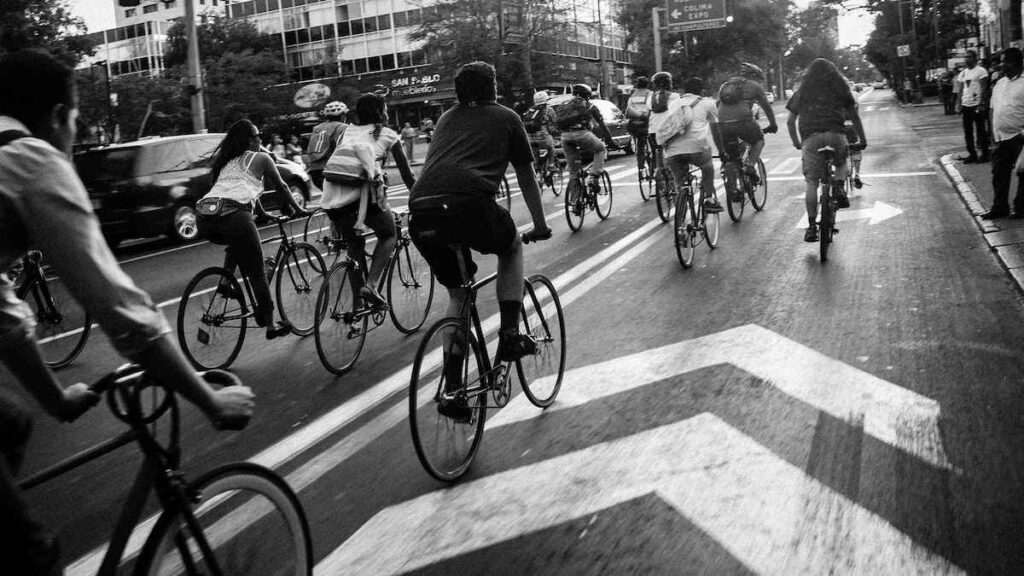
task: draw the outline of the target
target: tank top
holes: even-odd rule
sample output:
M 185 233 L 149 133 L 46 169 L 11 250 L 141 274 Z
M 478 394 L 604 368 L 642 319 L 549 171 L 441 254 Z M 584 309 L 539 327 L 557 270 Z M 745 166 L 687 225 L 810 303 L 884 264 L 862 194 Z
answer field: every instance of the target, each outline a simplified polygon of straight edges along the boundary
M 229 161 L 222 169 L 217 181 L 210 190 L 203 198 L 226 198 L 244 204 L 253 203 L 263 192 L 263 185 L 262 178 L 251 174 L 249 169 L 256 156 L 256 152 L 246 151 L 243 155 Z

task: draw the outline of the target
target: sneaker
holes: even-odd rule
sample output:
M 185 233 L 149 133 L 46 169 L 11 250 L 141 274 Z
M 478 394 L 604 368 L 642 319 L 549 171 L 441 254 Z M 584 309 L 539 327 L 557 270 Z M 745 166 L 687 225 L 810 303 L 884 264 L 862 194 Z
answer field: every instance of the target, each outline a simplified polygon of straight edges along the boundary
M 266 333 L 266 339 L 269 340 L 275 339 L 290 334 L 292 330 L 292 325 L 286 321 L 280 321 L 273 327 L 268 327 Z
M 360 289 L 360 295 L 363 301 L 367 303 L 372 307 L 382 307 L 386 306 L 386 301 L 383 296 L 378 293 L 373 287 L 364 284 Z
M 496 358 L 498 362 L 514 362 L 528 355 L 536 354 L 537 350 L 537 344 L 535 339 L 531 336 L 519 333 L 509 333 L 501 332 L 499 335 L 499 340 Z
M 442 398 L 438 403 L 437 407 L 438 413 L 458 423 L 466 424 L 472 422 L 473 410 L 469 407 L 467 398 L 460 397 L 452 399 Z
M 856 189 L 860 189 L 864 186 L 859 176 L 855 176 L 853 180 L 854 186 Z
M 714 198 L 706 198 L 704 201 L 704 208 L 706 213 L 711 214 L 715 213 L 719 213 L 723 211 L 722 207 L 718 200 Z
M 756 187 L 760 182 L 759 174 L 754 166 L 748 164 L 743 167 L 744 172 L 750 180 Z
M 848 196 L 844 189 L 842 192 L 838 190 L 833 192 L 837 205 L 837 209 L 842 209 L 849 208 L 850 204 Z
M 804 241 L 810 243 L 817 242 L 819 239 L 818 230 L 815 224 L 807 228 L 804 235 Z

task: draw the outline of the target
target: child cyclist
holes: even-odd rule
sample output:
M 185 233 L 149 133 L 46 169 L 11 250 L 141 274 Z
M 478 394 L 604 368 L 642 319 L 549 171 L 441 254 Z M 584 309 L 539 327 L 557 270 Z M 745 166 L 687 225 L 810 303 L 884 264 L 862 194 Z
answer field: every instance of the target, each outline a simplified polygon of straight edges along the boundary
M 844 124 L 844 127 L 849 149 L 849 169 L 854 188 L 861 189 L 863 184 L 860 178 L 860 169 L 863 147 L 859 145 L 860 141 L 851 118 L 847 118 Z

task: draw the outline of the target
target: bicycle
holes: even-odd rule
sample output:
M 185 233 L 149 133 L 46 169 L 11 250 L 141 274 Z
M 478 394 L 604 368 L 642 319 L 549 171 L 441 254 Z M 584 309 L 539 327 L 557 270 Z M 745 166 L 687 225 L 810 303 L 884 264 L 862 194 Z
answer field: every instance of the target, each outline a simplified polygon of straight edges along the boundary
M 390 316 L 396 328 L 405 335 L 418 331 L 428 316 L 434 292 L 435 281 L 429 266 L 412 243 L 407 227 L 403 225 L 403 219 L 407 220 L 408 211 L 393 213 L 398 235 L 396 245 L 390 256 L 387 271 L 378 282 L 377 291 L 385 296 L 387 305 L 375 306 L 356 296 L 364 283 L 368 266 L 365 250 L 356 261 L 340 255 L 348 249 L 343 239 L 331 239 L 332 251 L 338 255 L 318 293 L 316 302 L 315 341 L 318 355 L 323 366 L 333 374 L 341 375 L 350 370 L 360 355 L 367 333 L 382 325 L 386 316 Z M 367 327 L 372 320 L 373 326 Z
M 69 365 L 82 351 L 89 337 L 92 325 L 90 315 L 68 294 L 60 294 L 51 289 L 42 266 L 42 252 L 32 249 L 21 261 L 20 268 L 13 269 L 12 280 L 21 280 L 15 291 L 17 298 L 24 301 L 32 308 L 36 322 L 35 332 L 38 343 L 42 350 L 45 363 L 50 367 L 56 369 Z
M 204 370 L 226 368 L 236 359 L 244 340 L 249 318 L 255 315 L 255 298 L 249 278 L 242 274 L 245 292 L 240 286 L 232 270 L 221 267 L 209 267 L 196 274 L 185 288 L 179 306 L 177 320 L 177 333 L 180 345 L 186 356 L 196 369 Z M 274 281 L 276 304 L 282 319 L 292 324 L 292 334 L 306 337 L 314 331 L 316 316 L 315 299 L 326 271 L 325 263 L 318 250 L 308 243 L 292 241 L 284 226 L 290 218 L 283 216 L 275 219 L 281 235 L 260 241 L 264 244 L 280 241 L 276 256 L 266 258 L 268 284 Z
M 835 225 L 835 215 L 838 208 L 833 189 L 833 178 L 836 170 L 835 161 L 835 148 L 828 146 L 824 146 L 817 151 L 825 157 L 819 182 L 819 202 L 820 210 L 818 226 L 820 262 L 826 262 L 828 258 L 829 245 L 833 242 L 833 236 L 840 231 Z
M 436 479 L 448 482 L 456 480 L 468 470 L 478 450 L 482 439 L 487 409 L 505 407 L 511 396 L 511 363 L 492 361 L 486 348 L 485 331 L 480 319 L 477 304 L 477 293 L 496 279 L 495 273 L 477 282 L 467 273 L 462 245 L 451 245 L 457 254 L 465 292 L 459 316 L 443 318 L 428 329 L 415 355 L 410 385 L 409 403 L 412 440 L 419 460 L 427 472 Z M 563 312 L 555 287 L 548 278 L 539 273 L 524 279 L 524 301 L 521 311 L 520 332 L 530 336 L 537 342 L 537 352 L 514 362 L 519 383 L 530 402 L 540 408 L 551 406 L 561 386 L 565 367 L 565 330 Z M 441 413 L 442 404 L 459 400 L 467 402 L 472 416 L 461 421 Z
M 643 154 L 639 155 L 638 181 L 641 197 L 646 203 L 654 194 L 654 187 L 656 166 L 651 143 L 648 141 L 643 147 Z M 636 143 L 634 143 L 634 150 L 639 150 L 641 147 Z M 639 138 L 634 138 L 635 142 Z
M 547 148 L 535 149 L 534 171 L 542 193 L 545 188 L 549 188 L 554 196 L 560 196 L 563 183 L 563 171 L 556 158 L 550 154 Z
M 663 222 L 668 222 L 672 217 L 676 202 L 676 188 L 671 171 L 665 165 L 662 146 L 657 146 L 653 153 L 655 165 L 654 172 L 654 193 L 656 208 L 659 216 Z
M 586 181 L 590 166 L 589 162 L 586 168 L 580 168 L 582 162 L 577 159 L 575 176 L 571 175 L 567 185 L 564 205 L 565 215 L 570 228 L 574 232 L 580 230 L 587 210 L 596 211 L 600 219 L 604 220 L 608 218 L 612 207 L 613 197 L 612 184 L 607 171 L 602 170 L 599 176 L 599 186 L 597 190 L 591 190 Z
M 692 267 L 696 247 L 700 242 L 698 235 L 705 241 L 710 249 L 714 249 L 718 242 L 720 227 L 719 213 L 707 213 L 705 203 L 708 198 L 703 189 L 700 168 L 691 166 L 684 179 L 678 186 L 679 190 L 676 199 L 677 204 L 674 211 L 674 243 L 677 256 L 684 269 Z M 693 189 L 700 190 L 699 198 L 695 203 Z
M 175 394 L 146 378 L 140 366 L 124 366 L 90 386 L 93 391 L 105 395 L 107 406 L 117 419 L 129 426 L 130 430 L 76 454 L 19 482 L 20 489 L 28 490 L 84 466 L 124 446 L 137 443 L 144 458 L 123 505 L 97 573 L 101 576 L 129 573 L 139 575 L 174 574 L 211 575 L 265 574 L 311 575 L 313 567 L 312 542 L 307 517 L 297 496 L 281 476 L 263 466 L 246 462 L 223 464 L 188 481 L 181 467 L 180 411 Z M 238 383 L 237 378 L 226 372 L 214 371 L 203 375 L 209 383 L 224 386 Z M 155 492 L 160 508 L 159 515 L 144 519 L 145 507 L 150 493 Z M 141 545 L 129 538 L 135 530 L 148 535 Z M 157 421 L 169 414 L 170 426 L 160 428 Z
M 749 198 L 751 204 L 756 211 L 763 211 L 767 197 L 767 178 L 766 171 L 763 161 L 759 158 L 755 168 L 758 174 L 756 183 L 743 168 L 747 163 L 749 156 L 749 146 L 737 136 L 728 141 L 723 141 L 724 149 L 724 154 L 718 157 L 722 160 L 721 172 L 727 198 L 726 206 L 731 220 L 736 223 L 742 220 L 746 199 Z
M 312 245 L 320 251 L 322 256 L 327 256 L 330 252 L 329 242 L 335 237 L 330 220 L 326 212 L 323 208 L 318 207 L 317 209 L 309 213 L 304 224 L 303 231 L 302 241 Z

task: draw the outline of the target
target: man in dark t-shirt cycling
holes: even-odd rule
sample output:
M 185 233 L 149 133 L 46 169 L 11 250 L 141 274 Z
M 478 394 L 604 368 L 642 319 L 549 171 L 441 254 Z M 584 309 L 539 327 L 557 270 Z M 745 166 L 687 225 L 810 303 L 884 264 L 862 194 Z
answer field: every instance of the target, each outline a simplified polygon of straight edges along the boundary
M 497 256 L 497 294 L 500 316 L 498 361 L 513 361 L 536 350 L 536 343 L 518 329 L 523 293 L 523 257 L 522 244 L 515 224 L 507 210 L 493 201 L 508 164 L 512 164 L 533 222 L 533 229 L 524 235 L 531 240 L 546 240 L 552 234 L 545 220 L 539 189 L 532 166 L 533 154 L 522 120 L 515 112 L 496 103 L 495 68 L 486 62 L 472 62 L 461 67 L 454 78 L 458 104 L 444 113 L 438 121 L 421 173 L 410 193 L 410 233 L 416 246 L 427 261 L 438 280 L 450 292 L 446 316 L 458 318 L 464 293 L 457 256 L 449 246 L 460 243 L 469 275 L 477 270 L 469 249 Z M 470 410 L 463 397 L 460 404 L 452 403 L 439 406 L 441 413 L 454 419 L 469 418 Z

